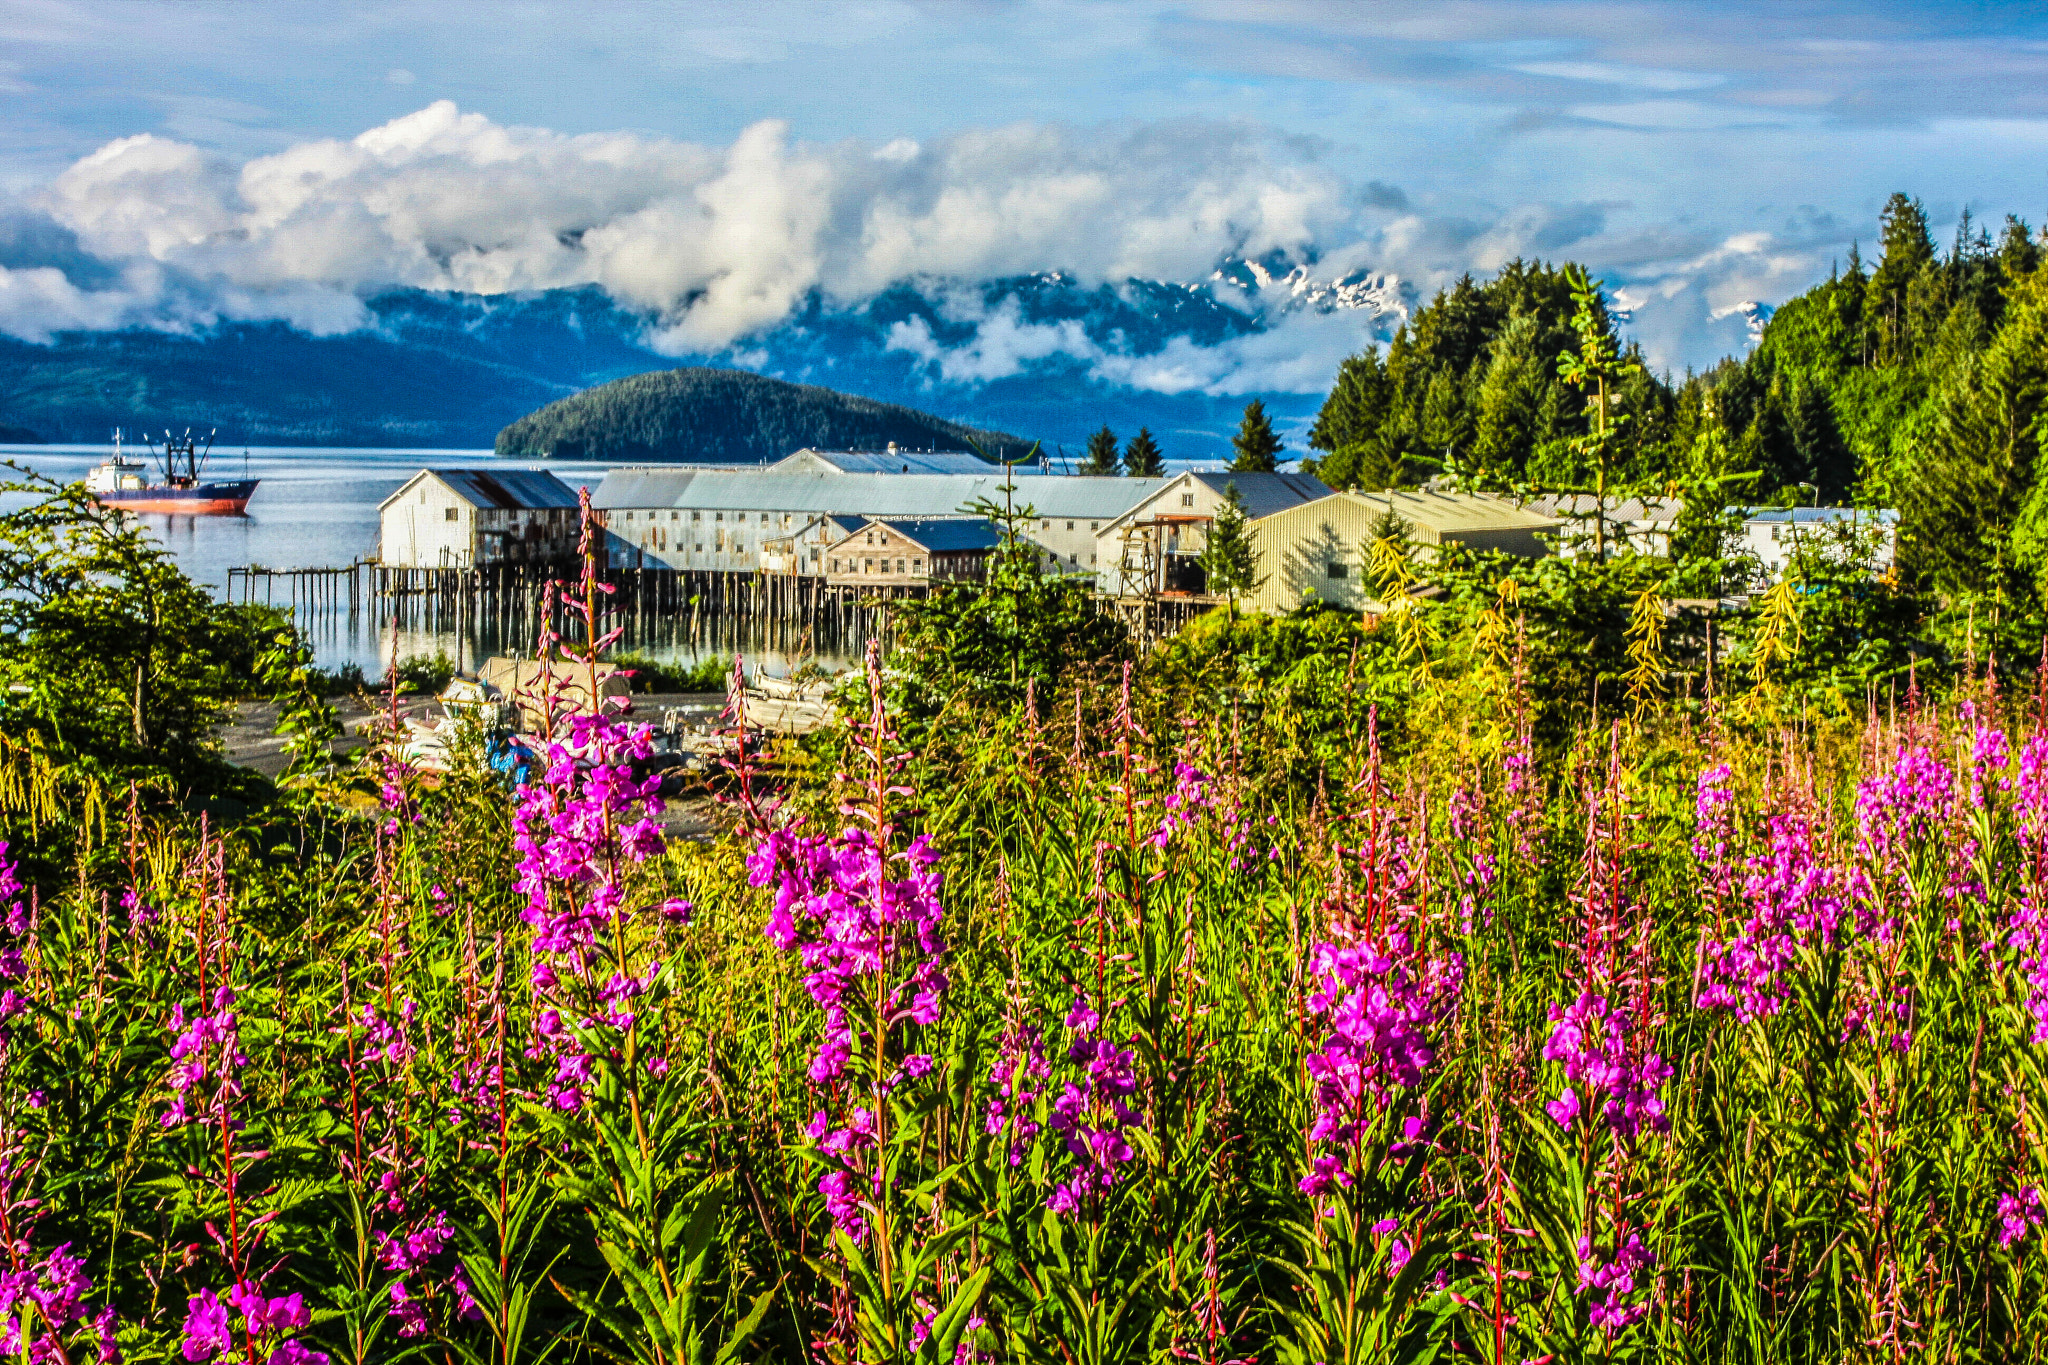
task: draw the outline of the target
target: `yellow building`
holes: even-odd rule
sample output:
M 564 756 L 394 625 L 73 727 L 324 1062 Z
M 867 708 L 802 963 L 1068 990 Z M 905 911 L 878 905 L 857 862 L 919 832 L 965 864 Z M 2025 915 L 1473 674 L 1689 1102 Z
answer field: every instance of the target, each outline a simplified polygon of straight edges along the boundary
M 1426 562 L 1440 543 L 1453 542 L 1535 558 L 1551 553 L 1545 535 L 1557 531 L 1560 520 L 1496 495 L 1415 491 L 1342 492 L 1248 522 L 1264 583 L 1243 601 L 1250 609 L 1274 613 L 1287 612 L 1311 599 L 1359 610 L 1377 609 L 1366 567 L 1366 547 L 1391 512 L 1420 562 Z

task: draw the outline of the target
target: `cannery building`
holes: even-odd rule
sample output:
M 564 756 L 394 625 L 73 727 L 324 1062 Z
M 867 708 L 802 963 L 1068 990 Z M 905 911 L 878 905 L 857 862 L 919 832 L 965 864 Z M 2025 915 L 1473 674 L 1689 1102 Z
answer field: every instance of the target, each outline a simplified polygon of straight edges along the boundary
M 986 577 L 989 557 L 1001 544 L 1001 533 L 987 518 L 874 519 L 826 550 L 825 573 L 828 583 L 860 587 L 926 586 L 933 582 L 982 580 Z
M 580 529 L 578 492 L 551 472 L 506 468 L 422 469 L 380 504 L 379 563 L 392 568 L 472 568 L 491 564 L 558 561 L 575 555 Z
M 610 470 L 592 497 L 608 531 L 608 553 L 612 566 L 758 572 L 773 564 L 778 572 L 824 575 L 827 548 L 847 533 L 829 518 L 934 519 L 977 517 L 977 504 L 1008 509 L 1022 519 L 1018 530 L 1032 545 L 1044 570 L 1092 576 L 1098 571 L 1096 538 L 1102 529 L 1168 480 L 1043 475 L 1011 480 L 998 471 L 987 473 L 811 472 L 642 466 Z

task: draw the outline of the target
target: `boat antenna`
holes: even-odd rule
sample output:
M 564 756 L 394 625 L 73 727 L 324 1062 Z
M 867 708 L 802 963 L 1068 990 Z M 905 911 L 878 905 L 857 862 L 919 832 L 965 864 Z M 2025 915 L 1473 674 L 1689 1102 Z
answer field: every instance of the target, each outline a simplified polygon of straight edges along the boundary
M 166 451 L 159 454 L 152 438 L 145 430 L 144 437 L 146 445 L 162 472 L 166 484 L 170 481 L 173 472 L 170 461 L 170 433 L 166 429 Z

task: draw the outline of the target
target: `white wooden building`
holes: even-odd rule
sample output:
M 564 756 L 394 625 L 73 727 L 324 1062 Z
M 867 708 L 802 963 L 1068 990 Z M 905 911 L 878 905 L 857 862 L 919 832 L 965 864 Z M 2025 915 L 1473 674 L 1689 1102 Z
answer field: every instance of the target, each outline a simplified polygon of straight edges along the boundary
M 825 517 L 905 519 L 959 518 L 979 501 L 1033 514 L 1019 530 L 1036 548 L 1044 570 L 1094 576 L 1099 532 L 1126 510 L 1164 487 L 1168 480 L 1044 475 L 1011 481 L 1000 474 L 810 472 L 643 466 L 610 470 L 592 497 L 607 526 L 610 561 L 614 566 L 759 572 L 772 563 L 783 573 L 794 556 L 802 573 L 823 574 Z
M 983 518 L 873 519 L 827 549 L 825 575 L 829 583 L 860 587 L 924 586 L 936 581 L 977 581 L 986 577 L 988 556 L 1002 544 L 998 528 Z
M 558 561 L 575 555 L 579 534 L 578 493 L 551 472 L 520 469 L 422 469 L 380 504 L 379 563 L 394 568 L 467 568 L 502 563 Z
M 1163 481 L 1095 534 L 1094 557 L 1102 567 L 1101 590 L 1120 597 L 1171 594 L 1201 595 L 1205 585 L 1198 561 L 1207 548 L 1208 527 L 1234 487 L 1249 519 L 1261 518 L 1329 496 L 1331 490 L 1315 477 L 1297 473 L 1248 473 L 1221 471 L 1194 471 Z
M 1799 548 L 1823 552 L 1838 559 L 1859 561 L 1872 575 L 1888 571 L 1894 561 L 1899 514 L 1891 509 L 1877 510 L 1839 507 L 1774 508 L 1754 507 L 1739 509 L 1744 520 L 1737 548 L 1755 557 L 1764 584 L 1779 579 Z

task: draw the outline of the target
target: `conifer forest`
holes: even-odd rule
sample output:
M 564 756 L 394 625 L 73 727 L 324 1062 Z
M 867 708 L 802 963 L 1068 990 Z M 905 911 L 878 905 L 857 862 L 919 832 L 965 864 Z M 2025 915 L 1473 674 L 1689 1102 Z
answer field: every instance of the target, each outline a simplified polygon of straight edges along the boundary
M 686 780 L 651 771 L 646 716 L 579 705 L 618 638 L 588 516 L 583 570 L 556 586 L 569 625 L 534 642 L 559 668 L 516 779 L 474 738 L 438 773 L 407 763 L 394 719 L 339 756 L 336 688 L 288 616 L 215 601 L 142 529 L 69 487 L 10 469 L 0 557 L 0 1326 L 7 1355 L 38 1362 L 804 1363 L 1997 1362 L 2048 1360 L 2048 500 L 2040 452 L 2048 377 L 2048 247 L 2019 219 L 1934 243 L 1918 205 L 1898 196 L 1870 250 L 1771 315 L 1749 355 L 1688 376 L 1650 374 L 1585 271 L 1527 260 L 1447 290 L 1337 374 L 1306 451 L 1286 451 L 1261 408 L 1237 447 L 1247 470 L 1305 455 L 1332 486 L 1383 488 L 1443 475 L 1475 488 L 1685 499 L 1668 545 L 1609 542 L 1535 560 L 1413 544 L 1384 524 L 1367 557 L 1384 612 L 1215 610 L 1144 648 L 1012 539 L 987 576 L 899 603 L 889 642 L 835 680 L 836 723 L 798 740 L 748 732 L 745 657 L 733 662 L 722 759 Z M 1767 584 L 1737 552 L 1726 507 L 1815 502 L 1899 510 L 1897 560 L 1873 577 L 1850 544 L 1816 543 Z M 273 704 L 291 761 L 275 782 L 223 762 L 218 726 L 250 700 Z M 1105 474 L 1128 458 L 1106 427 L 1088 457 Z M 395 666 L 374 700 L 393 719 L 410 685 Z

